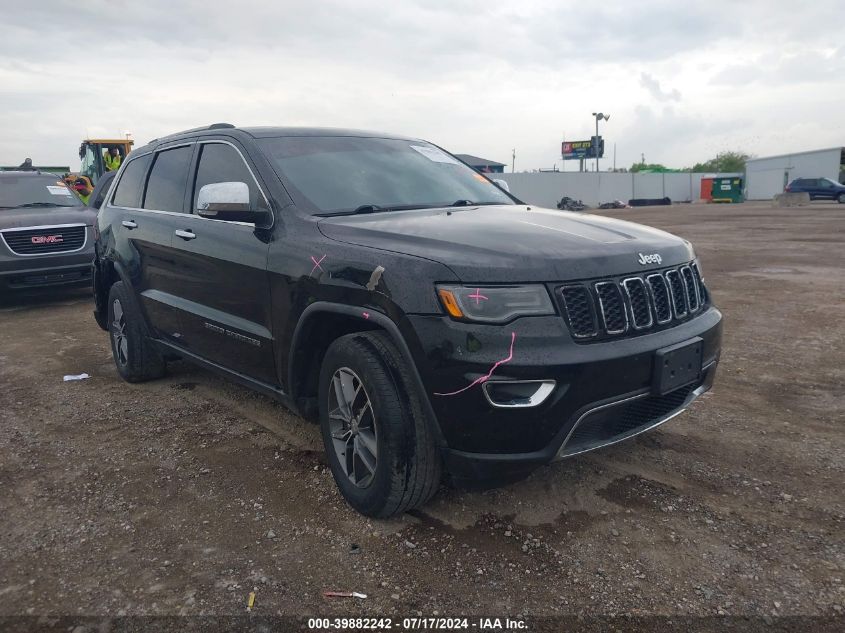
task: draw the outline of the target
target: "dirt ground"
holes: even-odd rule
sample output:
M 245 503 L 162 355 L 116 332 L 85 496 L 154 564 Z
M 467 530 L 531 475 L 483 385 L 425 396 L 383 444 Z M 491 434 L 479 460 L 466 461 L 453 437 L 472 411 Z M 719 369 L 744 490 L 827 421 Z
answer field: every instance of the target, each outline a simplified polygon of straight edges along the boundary
M 842 454 L 845 398 L 845 205 L 819 204 L 790 210 L 751 205 L 690 205 L 606 213 L 679 233 L 695 244 L 707 283 L 725 316 L 725 342 L 715 389 L 660 429 L 619 445 L 544 467 L 524 482 L 484 493 L 444 489 L 422 510 L 390 522 L 368 520 L 345 506 L 327 469 L 318 429 L 271 400 L 182 363 L 173 364 L 166 379 L 134 386 L 121 382 L 114 368 L 106 334 L 96 327 L 85 291 L 4 303 L 0 310 L 0 615 L 49 614 L 243 614 L 251 591 L 258 614 L 486 614 L 841 615 L 845 606 L 845 459 Z M 367 600 L 322 598 L 323 589 L 363 591 Z M 85 372 L 91 379 L 63 383 L 62 375 Z

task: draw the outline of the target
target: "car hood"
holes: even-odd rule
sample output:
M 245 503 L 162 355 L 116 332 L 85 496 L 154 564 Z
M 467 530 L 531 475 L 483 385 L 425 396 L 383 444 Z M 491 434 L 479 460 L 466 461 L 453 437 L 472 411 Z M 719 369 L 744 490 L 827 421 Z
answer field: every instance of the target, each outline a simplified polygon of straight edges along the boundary
M 549 282 L 619 275 L 689 262 L 694 256 L 691 245 L 682 239 L 660 230 L 633 223 L 601 216 L 543 209 L 529 206 L 500 205 L 401 211 L 325 218 L 318 223 L 321 232 L 330 239 L 434 260 L 451 268 L 463 283 Z M 655 255 L 646 264 L 641 263 L 641 255 Z
M 96 210 L 85 206 L 77 207 L 35 207 L 0 209 L 0 230 L 15 228 L 43 226 L 52 226 L 68 224 L 78 224 L 93 225 L 97 216 Z

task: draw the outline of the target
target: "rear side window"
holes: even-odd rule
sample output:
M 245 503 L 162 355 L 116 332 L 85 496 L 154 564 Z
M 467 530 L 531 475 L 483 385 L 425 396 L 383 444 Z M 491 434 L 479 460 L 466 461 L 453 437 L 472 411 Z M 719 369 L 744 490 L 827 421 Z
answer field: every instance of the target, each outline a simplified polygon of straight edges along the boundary
M 240 154 L 230 145 L 219 143 L 201 144 L 201 151 L 196 178 L 194 185 L 192 210 L 196 209 L 199 191 L 204 185 L 223 182 L 244 182 L 249 186 L 251 208 L 257 210 L 268 209 L 267 204 L 246 164 Z
M 188 172 L 193 150 L 191 145 L 157 152 L 148 181 L 143 206 L 146 209 L 175 212 L 183 212 L 185 189 L 188 177 Z
M 112 202 L 113 206 L 136 208 L 140 206 L 140 199 L 143 186 L 143 180 L 147 170 L 151 156 L 149 154 L 130 160 L 126 165 L 117 186 Z

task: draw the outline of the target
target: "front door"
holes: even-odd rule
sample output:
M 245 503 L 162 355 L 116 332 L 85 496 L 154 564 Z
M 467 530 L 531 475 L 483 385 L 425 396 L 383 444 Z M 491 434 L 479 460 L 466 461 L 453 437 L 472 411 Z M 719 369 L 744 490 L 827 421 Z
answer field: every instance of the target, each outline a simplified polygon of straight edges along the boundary
M 274 368 L 269 283 L 267 264 L 269 245 L 267 233 L 250 224 L 207 219 L 191 213 L 181 216 L 173 237 L 173 252 L 177 261 L 174 269 L 179 277 L 182 339 L 180 344 L 188 351 L 202 358 L 249 377 L 276 386 L 279 381 Z M 199 152 L 191 187 L 190 207 L 195 210 L 197 193 L 203 185 L 220 182 L 244 182 L 249 186 L 252 208 L 269 208 L 269 204 L 239 150 L 226 142 L 204 142 L 199 145 Z

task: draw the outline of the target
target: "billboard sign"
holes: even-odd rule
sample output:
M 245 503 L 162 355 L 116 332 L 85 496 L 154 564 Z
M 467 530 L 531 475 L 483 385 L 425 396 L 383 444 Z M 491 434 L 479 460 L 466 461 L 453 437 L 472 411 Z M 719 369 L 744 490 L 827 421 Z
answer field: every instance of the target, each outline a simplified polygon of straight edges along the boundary
M 595 136 L 591 140 L 577 141 L 563 141 L 561 154 L 563 159 L 567 160 L 572 159 L 578 159 L 595 158 Z M 602 137 L 599 137 L 599 158 L 602 158 L 604 154 L 604 141 Z

